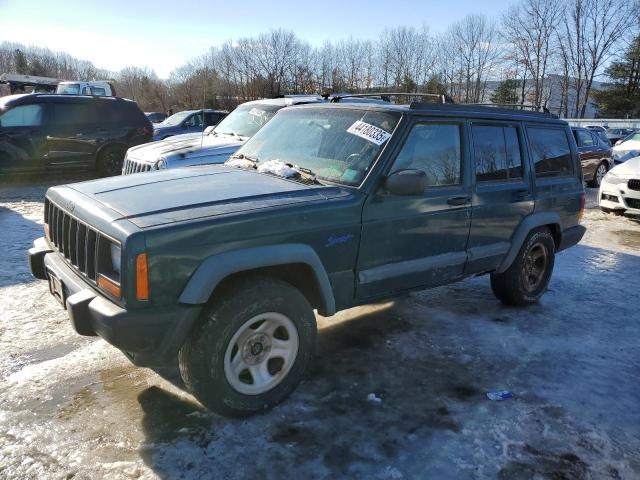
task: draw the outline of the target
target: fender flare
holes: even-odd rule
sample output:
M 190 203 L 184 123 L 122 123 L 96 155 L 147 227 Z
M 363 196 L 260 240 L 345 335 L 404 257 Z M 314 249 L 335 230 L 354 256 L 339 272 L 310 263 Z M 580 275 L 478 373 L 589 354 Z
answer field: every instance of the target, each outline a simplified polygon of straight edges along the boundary
M 183 304 L 194 305 L 206 303 L 217 286 L 223 279 L 232 274 L 259 268 L 299 263 L 309 266 L 313 271 L 320 293 L 323 305 L 321 311 L 322 315 L 327 316 L 333 315 L 336 311 L 334 294 L 328 276 L 320 259 L 317 254 L 310 246 L 302 244 L 281 244 L 230 251 L 208 257 L 198 266 L 180 295 L 179 302 Z
M 512 237 L 511 242 L 511 246 L 509 250 L 500 265 L 496 270 L 497 273 L 502 273 L 508 269 L 515 259 L 530 231 L 541 226 L 553 225 L 558 228 L 558 232 L 562 235 L 560 216 L 555 212 L 540 212 L 538 213 L 533 213 L 524 218 Z M 561 238 L 560 239 L 558 244 L 560 244 Z

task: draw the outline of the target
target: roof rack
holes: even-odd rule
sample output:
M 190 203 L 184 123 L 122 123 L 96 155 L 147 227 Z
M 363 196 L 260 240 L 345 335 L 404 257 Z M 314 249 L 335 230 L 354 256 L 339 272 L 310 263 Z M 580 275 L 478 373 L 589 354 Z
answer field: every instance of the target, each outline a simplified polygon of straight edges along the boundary
M 452 99 L 446 95 L 423 93 L 392 92 L 391 92 L 381 92 L 377 93 L 351 94 L 343 94 L 332 96 L 332 94 L 326 93 L 321 96 L 327 100 L 328 98 L 331 103 L 338 103 L 341 99 L 350 98 L 357 98 L 378 97 L 386 101 L 390 101 L 389 97 L 394 96 L 421 97 L 437 98 L 441 104 L 449 103 L 453 103 Z
M 551 113 L 546 106 L 538 107 L 534 105 L 517 104 L 501 103 L 464 103 L 461 105 L 480 106 L 492 107 L 501 108 L 510 108 L 524 110 L 529 110 L 534 112 L 545 113 Z

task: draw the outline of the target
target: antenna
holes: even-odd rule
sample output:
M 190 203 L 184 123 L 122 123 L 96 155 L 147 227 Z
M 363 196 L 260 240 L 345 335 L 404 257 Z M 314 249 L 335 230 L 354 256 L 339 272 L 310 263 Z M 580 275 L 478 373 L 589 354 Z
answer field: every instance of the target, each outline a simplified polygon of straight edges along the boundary
M 206 92 L 207 76 L 208 70 L 208 66 L 205 66 L 204 70 L 203 83 L 203 90 L 202 113 L 201 111 L 202 118 L 202 122 L 201 139 L 200 150 L 202 150 L 203 146 L 204 135 L 205 127 L 205 112 Z

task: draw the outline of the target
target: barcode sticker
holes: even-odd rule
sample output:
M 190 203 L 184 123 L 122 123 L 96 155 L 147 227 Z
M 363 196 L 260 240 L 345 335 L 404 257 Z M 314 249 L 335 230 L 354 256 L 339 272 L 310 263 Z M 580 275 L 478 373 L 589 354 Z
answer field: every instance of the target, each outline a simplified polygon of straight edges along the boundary
M 380 128 L 362 121 L 358 120 L 348 128 L 347 132 L 358 136 L 378 145 L 381 145 L 391 137 L 391 134 Z

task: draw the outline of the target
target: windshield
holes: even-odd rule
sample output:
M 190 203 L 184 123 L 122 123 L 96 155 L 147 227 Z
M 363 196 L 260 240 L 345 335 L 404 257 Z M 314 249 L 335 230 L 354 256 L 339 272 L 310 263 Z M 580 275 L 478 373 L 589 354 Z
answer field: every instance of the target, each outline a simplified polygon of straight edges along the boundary
M 359 185 L 393 132 L 401 115 L 395 112 L 383 112 L 357 109 L 304 107 L 283 110 L 240 149 L 235 156 L 255 160 L 258 169 L 267 162 L 276 162 L 282 165 L 290 165 L 314 174 L 318 179 L 341 184 L 355 186 Z
M 634 133 L 624 138 L 623 141 L 624 142 L 631 140 L 634 141 L 640 141 L 640 132 L 636 132 L 638 133 Z
M 80 93 L 80 85 L 76 83 L 72 83 L 74 84 L 58 84 L 56 91 L 57 94 L 62 94 L 79 95 Z
M 240 105 L 221 121 L 216 127 L 212 133 L 234 135 L 246 137 L 251 137 L 269 121 L 282 106 L 276 105 Z
M 188 116 L 194 112 L 188 111 L 182 111 L 184 112 L 179 112 L 172 115 L 164 120 L 161 124 L 161 126 L 174 126 L 178 125 Z

